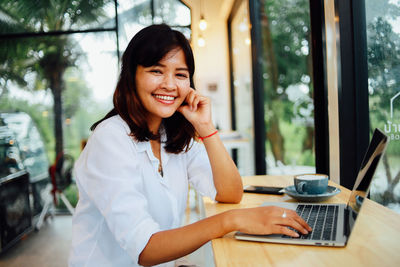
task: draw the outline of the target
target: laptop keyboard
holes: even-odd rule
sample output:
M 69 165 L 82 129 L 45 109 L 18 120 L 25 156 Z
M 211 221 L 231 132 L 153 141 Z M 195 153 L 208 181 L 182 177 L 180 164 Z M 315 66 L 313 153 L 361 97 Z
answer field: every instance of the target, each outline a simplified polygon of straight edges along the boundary
M 300 239 L 321 240 L 330 240 L 335 241 L 336 237 L 337 221 L 339 206 L 331 205 L 305 205 L 301 204 L 297 207 L 296 211 L 310 226 L 313 230 L 308 235 L 304 235 L 295 230 L 296 232 L 300 234 Z M 292 238 L 292 237 L 284 235 L 283 238 Z M 289 229 L 294 230 L 292 228 Z

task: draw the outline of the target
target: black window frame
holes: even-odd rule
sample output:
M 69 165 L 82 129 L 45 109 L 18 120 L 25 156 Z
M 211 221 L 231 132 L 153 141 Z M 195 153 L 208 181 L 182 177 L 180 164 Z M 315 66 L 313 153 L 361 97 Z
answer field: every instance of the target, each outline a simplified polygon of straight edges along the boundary
M 312 40 L 311 49 L 313 64 L 313 82 L 314 88 L 313 92 L 314 108 L 315 155 L 315 164 L 317 173 L 329 174 L 330 169 L 329 168 L 329 123 L 328 112 L 328 92 L 326 63 L 326 46 L 325 25 L 324 4 L 324 0 L 310 0 L 310 16 L 311 36 Z
M 369 144 L 369 135 L 370 131 L 369 114 L 368 79 L 367 50 L 365 0 L 335 0 L 335 14 L 339 19 L 339 28 L 338 57 L 338 68 L 339 132 L 340 154 L 340 184 L 348 189 L 352 189 L 356 179 L 359 168 Z

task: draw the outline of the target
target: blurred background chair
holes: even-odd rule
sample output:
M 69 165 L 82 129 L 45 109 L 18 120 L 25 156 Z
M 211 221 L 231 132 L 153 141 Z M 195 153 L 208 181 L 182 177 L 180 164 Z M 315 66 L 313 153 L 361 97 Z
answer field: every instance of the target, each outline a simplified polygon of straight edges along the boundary
M 72 177 L 73 173 L 74 159 L 70 154 L 60 153 L 57 157 L 55 162 L 51 167 L 50 165 L 49 171 L 53 188 L 51 192 L 52 192 L 54 204 L 57 206 L 59 197 L 65 205 L 70 213 L 73 214 L 74 212 L 74 208 L 63 192 L 68 186 L 72 184 Z
M 60 199 L 64 204 L 71 215 L 75 214 L 74 213 L 74 208 L 63 192 L 72 182 L 72 175 L 74 163 L 74 158 L 69 155 L 64 153 L 60 153 L 56 158 L 55 163 L 49 167 L 49 173 L 51 180 L 51 185 L 48 186 L 46 191 L 52 193 L 47 195 L 43 209 L 35 226 L 36 230 L 39 230 L 43 223 L 52 205 L 57 206 Z

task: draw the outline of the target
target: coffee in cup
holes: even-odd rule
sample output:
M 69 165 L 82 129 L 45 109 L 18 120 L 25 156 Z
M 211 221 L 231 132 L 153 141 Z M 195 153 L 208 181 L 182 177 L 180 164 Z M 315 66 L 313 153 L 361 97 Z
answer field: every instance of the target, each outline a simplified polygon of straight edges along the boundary
M 297 192 L 301 194 L 322 194 L 326 192 L 328 186 L 328 182 L 329 178 L 327 175 L 323 174 L 302 174 L 300 175 L 295 175 L 294 178 L 294 185 Z

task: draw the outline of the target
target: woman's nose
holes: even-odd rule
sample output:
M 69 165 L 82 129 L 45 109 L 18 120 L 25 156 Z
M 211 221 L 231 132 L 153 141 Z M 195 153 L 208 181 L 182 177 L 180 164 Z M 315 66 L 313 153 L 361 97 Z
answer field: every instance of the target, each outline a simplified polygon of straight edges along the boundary
M 176 89 L 177 87 L 175 79 L 173 75 L 171 75 L 167 74 L 166 76 L 165 74 L 162 85 L 165 89 L 172 90 Z

